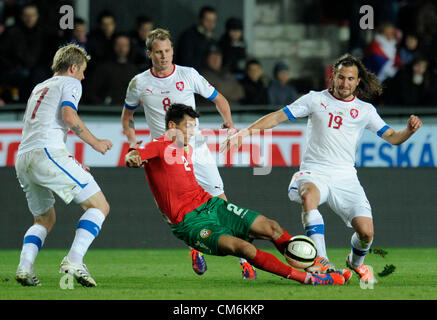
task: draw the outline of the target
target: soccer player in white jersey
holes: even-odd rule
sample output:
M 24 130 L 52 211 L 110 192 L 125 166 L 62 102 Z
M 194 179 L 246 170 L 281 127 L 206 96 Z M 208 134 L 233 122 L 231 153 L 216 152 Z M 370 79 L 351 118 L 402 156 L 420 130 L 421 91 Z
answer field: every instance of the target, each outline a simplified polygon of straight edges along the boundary
M 141 105 L 144 109 L 147 123 L 151 131 L 152 139 L 160 137 L 165 131 L 165 114 L 169 106 L 174 103 L 181 103 L 195 108 L 195 94 L 199 94 L 215 104 L 224 121 L 221 128 L 228 128 L 230 134 L 235 132 L 229 104 L 226 98 L 213 87 L 194 68 L 181 66 L 173 64 L 174 49 L 169 31 L 158 28 L 149 33 L 146 41 L 147 53 L 153 63 L 151 68 L 135 76 L 131 81 L 128 87 L 121 122 L 131 148 L 140 145 L 142 141 L 137 142 L 135 134 L 134 117 L 135 110 Z M 226 200 L 222 181 L 215 160 L 212 156 L 201 133 L 197 131 L 195 136 L 190 142 L 194 150 L 193 159 L 195 175 L 198 183 L 211 195 L 220 197 Z M 193 269 L 199 276 L 206 271 L 206 263 L 204 257 L 196 250 L 191 250 Z M 252 279 L 256 277 L 255 271 L 246 260 L 240 259 L 244 279 Z
M 79 101 L 82 93 L 81 82 L 84 78 L 84 72 L 90 59 L 85 50 L 75 44 L 69 44 L 58 49 L 54 57 L 52 67 L 53 77 L 39 84 L 34 88 L 28 101 L 24 117 L 23 131 L 15 166 L 18 179 L 26 195 L 29 209 L 34 217 L 34 223 L 25 234 L 19 263 L 16 274 L 16 280 L 24 286 L 37 286 L 41 285 L 34 272 L 34 263 L 47 235 L 55 225 L 54 192 L 67 204 L 73 201 L 79 204 L 85 211 L 78 222 L 74 239 L 68 255 L 61 262 L 60 273 L 68 273 L 74 276 L 81 285 L 89 287 L 98 285 L 89 273 L 83 259 L 89 247 L 99 232 L 106 217 L 109 213 L 109 205 L 100 188 L 90 173 L 68 153 L 65 143 L 69 129 L 98 152 L 105 154 L 112 146 L 111 141 L 97 138 L 90 132 L 77 114 Z
M 362 100 L 381 93 L 382 90 L 374 74 L 368 72 L 358 58 L 345 54 L 334 64 L 332 88 L 318 92 L 312 91 L 281 109 L 263 117 L 231 137 L 223 145 L 221 150 L 225 151 L 236 146 L 240 146 L 243 138 L 257 131 L 272 128 L 287 120 L 292 121 L 296 118 L 308 117 L 307 130 L 307 146 L 298 172 L 293 175 L 288 191 L 289 198 L 302 204 L 302 222 L 307 235 L 315 242 L 319 257 L 309 271 L 325 272 L 335 268 L 330 262 L 326 253 L 323 218 L 318 209 L 319 204 L 327 202 L 333 211 L 340 216 L 348 227 L 352 227 L 355 231 L 351 239 L 351 251 L 346 260 L 347 266 L 358 274 L 362 281 L 376 282 L 376 279 L 369 268 L 362 263 L 373 241 L 374 233 L 371 207 L 357 177 L 354 165 L 356 149 L 364 129 L 368 129 L 393 145 L 399 145 L 406 141 L 421 127 L 422 123 L 417 116 L 411 115 L 407 122 L 406 128 L 402 130 L 393 130 L 381 118 L 373 105 Z M 349 270 L 342 270 L 343 274 Z

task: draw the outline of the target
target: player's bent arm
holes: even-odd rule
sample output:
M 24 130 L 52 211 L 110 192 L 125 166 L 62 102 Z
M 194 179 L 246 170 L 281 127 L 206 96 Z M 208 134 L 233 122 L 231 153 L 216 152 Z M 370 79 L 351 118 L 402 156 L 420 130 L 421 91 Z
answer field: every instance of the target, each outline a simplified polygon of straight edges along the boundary
M 135 127 L 134 116 L 135 110 L 130 110 L 126 108 L 123 108 L 121 119 L 123 130 L 128 140 L 130 147 L 134 147 L 136 144 Z
M 250 135 L 255 132 L 257 131 L 274 128 L 275 127 L 279 124 L 289 119 L 285 112 L 281 109 L 276 111 L 275 111 L 264 116 L 256 121 L 252 124 L 246 129 L 248 131 L 244 134 Z
M 270 129 L 275 127 L 279 124 L 289 119 L 286 113 L 281 109 L 274 112 L 268 114 L 259 119 L 252 124 L 248 127 L 241 130 L 237 133 L 227 139 L 222 145 L 219 151 L 223 153 L 231 149 L 234 145 L 239 149 L 241 145 L 244 138 L 248 136 L 266 129 Z
M 420 119 L 416 116 L 412 115 L 408 120 L 406 128 L 402 130 L 395 130 L 391 128 L 387 129 L 385 133 L 381 137 L 386 140 L 388 142 L 393 145 L 399 145 L 401 144 L 410 138 L 422 125 L 422 123 Z
M 232 119 L 230 105 L 228 101 L 221 93 L 217 93 L 217 95 L 212 101 L 216 106 L 217 109 L 219 113 L 222 117 L 224 122 L 223 125 L 224 128 L 234 128 L 234 125 Z
M 69 106 L 62 106 L 62 119 L 77 136 L 92 147 L 94 149 L 99 152 L 103 154 L 112 147 L 111 141 L 104 139 L 99 139 L 94 136 L 89 130 L 80 118 L 77 113 L 75 109 L 74 109 Z

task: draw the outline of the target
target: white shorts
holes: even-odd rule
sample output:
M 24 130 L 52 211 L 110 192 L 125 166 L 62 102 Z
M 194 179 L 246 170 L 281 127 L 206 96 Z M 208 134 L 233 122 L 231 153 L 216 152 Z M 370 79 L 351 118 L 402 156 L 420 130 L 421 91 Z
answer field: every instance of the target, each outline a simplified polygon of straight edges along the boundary
M 195 143 L 190 143 L 193 147 L 193 154 L 192 158 L 195 176 L 198 183 L 204 190 L 213 196 L 217 196 L 224 193 L 224 189 L 223 182 L 218 169 L 215 158 L 212 155 L 207 145 L 206 141 L 202 140 Z
M 320 192 L 320 200 L 319 205 L 327 202 L 331 209 L 339 216 L 340 216 L 347 226 L 351 227 L 352 220 L 357 216 L 372 217 L 371 207 L 369 202 L 355 172 L 341 172 L 326 174 L 322 172 L 311 170 L 302 170 L 295 173 L 293 176 L 288 189 L 288 195 L 291 201 L 301 203 L 301 198 L 299 194 L 300 187 L 306 182 L 310 182 L 316 185 Z
M 42 149 L 35 149 L 17 156 L 16 162 L 15 166 L 18 180 L 26 195 L 29 209 L 34 216 L 45 214 L 55 203 L 54 192 L 68 205 L 73 199 L 76 203 L 82 203 L 100 190 L 100 188 L 90 173 L 86 170 L 64 149 L 57 149 L 46 148 Z

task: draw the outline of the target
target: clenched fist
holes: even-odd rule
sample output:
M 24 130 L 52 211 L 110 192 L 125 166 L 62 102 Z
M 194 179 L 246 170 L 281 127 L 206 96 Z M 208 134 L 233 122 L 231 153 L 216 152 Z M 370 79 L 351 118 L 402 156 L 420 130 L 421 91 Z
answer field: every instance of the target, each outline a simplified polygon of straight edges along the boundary
M 126 154 L 125 158 L 125 162 L 127 167 L 138 168 L 142 166 L 143 164 L 140 154 L 138 150 L 133 150 Z
M 419 119 L 420 118 L 414 115 L 411 115 L 407 123 L 407 126 L 410 131 L 414 133 L 422 126 L 422 121 Z

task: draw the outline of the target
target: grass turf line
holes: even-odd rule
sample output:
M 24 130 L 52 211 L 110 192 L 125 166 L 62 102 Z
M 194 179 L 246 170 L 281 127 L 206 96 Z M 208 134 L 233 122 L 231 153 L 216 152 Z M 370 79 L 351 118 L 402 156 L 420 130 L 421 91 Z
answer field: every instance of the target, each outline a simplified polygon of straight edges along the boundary
M 23 287 L 15 281 L 15 274 L 20 252 L 16 250 L 0 250 L 0 300 L 31 300 L 35 299 L 50 300 L 89 300 L 238 300 L 336 300 L 355 299 L 364 300 L 387 299 L 425 300 L 436 299 L 435 280 L 437 276 L 437 251 L 433 248 L 384 248 L 389 252 L 385 258 L 371 253 L 366 258 L 366 264 L 371 265 L 376 273 L 381 272 L 387 264 L 393 264 L 396 268 L 394 273 L 380 279 L 373 289 L 362 289 L 356 274 L 347 286 L 307 286 L 258 270 L 258 280 L 242 280 L 240 267 L 237 257 L 218 257 L 205 255 L 209 269 L 204 275 L 198 276 L 191 270 L 191 260 L 187 249 L 131 249 L 121 250 L 109 249 L 105 250 L 93 249 L 88 252 L 85 261 L 91 274 L 98 283 L 97 288 L 84 288 L 75 282 L 73 290 L 60 290 L 59 282 L 62 276 L 59 272 L 59 265 L 67 250 L 42 250 L 37 259 L 35 267 L 36 274 L 42 283 L 42 287 Z M 328 255 L 337 268 L 344 268 L 344 260 L 350 249 L 344 248 L 328 249 Z M 274 249 L 265 249 L 284 260 Z

